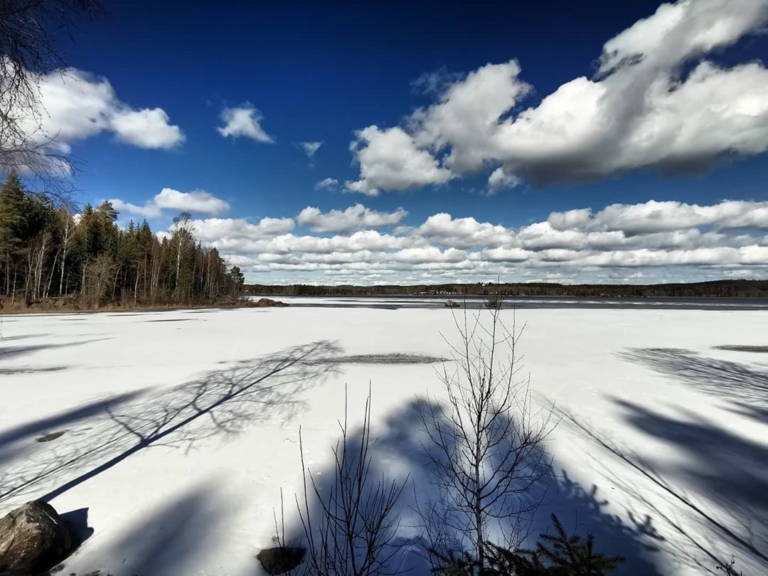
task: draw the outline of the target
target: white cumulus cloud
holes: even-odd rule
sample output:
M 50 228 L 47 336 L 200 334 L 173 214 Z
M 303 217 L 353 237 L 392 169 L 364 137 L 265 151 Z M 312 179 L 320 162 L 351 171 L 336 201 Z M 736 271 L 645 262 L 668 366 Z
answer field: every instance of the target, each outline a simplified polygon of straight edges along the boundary
M 161 208 L 204 214 L 217 215 L 227 212 L 230 208 L 227 202 L 204 191 L 195 191 L 187 193 L 168 188 L 164 188 L 153 200 L 155 204 Z
M 255 224 L 243 219 L 217 218 L 208 218 L 194 221 L 195 232 L 197 237 L 205 242 L 231 246 L 236 246 L 241 243 L 257 242 L 290 233 L 296 226 L 292 218 L 264 218 Z
M 314 157 L 315 153 L 319 150 L 322 145 L 322 143 L 318 141 L 309 141 L 307 142 L 301 142 L 300 145 L 301 147 L 310 159 Z
M 199 238 L 241 265 L 249 278 L 259 282 L 259 274 L 270 273 L 268 282 L 370 283 L 386 278 L 388 282 L 440 282 L 511 281 L 644 282 L 717 279 L 727 277 L 758 277 L 768 272 L 768 202 L 724 201 L 710 205 L 657 202 L 609 206 L 602 210 L 579 209 L 549 214 L 547 219 L 516 227 L 438 212 L 417 225 L 405 226 L 406 212 L 379 212 L 357 205 L 347 209 L 324 212 L 312 206 L 305 209 L 295 218 L 266 218 L 254 223 L 241 219 L 211 218 L 192 221 Z M 296 233 L 296 224 L 307 227 L 307 233 Z M 391 226 L 389 233 L 375 229 L 382 226 Z
M 315 186 L 316 189 L 329 189 L 337 187 L 339 183 L 338 179 L 328 177 L 318 182 Z
M 479 222 L 472 217 L 460 218 L 454 218 L 448 213 L 439 213 L 429 217 L 418 229 L 418 233 L 442 245 L 460 248 L 485 247 L 498 246 L 511 240 L 511 232 L 503 226 Z
M 21 126 L 33 143 L 47 147 L 59 154 L 69 154 L 72 144 L 102 133 L 111 133 L 119 141 L 142 148 L 153 149 L 170 149 L 178 146 L 184 142 L 185 136 L 179 127 L 170 123 L 169 115 L 162 108 L 151 108 L 135 109 L 120 100 L 109 81 L 80 70 L 70 68 L 39 76 L 35 80 L 39 90 L 40 113 L 21 117 Z
M 168 114 L 162 109 L 156 108 L 136 111 L 126 110 L 117 113 L 112 120 L 111 127 L 120 141 L 144 148 L 171 148 L 183 142 L 184 138 L 178 126 L 170 125 Z
M 136 216 L 147 218 L 157 218 L 161 216 L 164 210 L 172 210 L 178 212 L 190 212 L 194 214 L 219 215 L 228 212 L 231 207 L 225 200 L 218 198 L 207 192 L 200 190 L 186 193 L 169 188 L 164 188 L 157 195 L 140 206 L 125 202 L 119 199 L 111 199 L 110 201 L 118 212 L 124 212 Z
M 142 205 L 138 205 L 124 201 L 120 199 L 110 199 L 109 201 L 117 211 L 121 214 L 125 213 L 130 215 L 148 219 L 152 219 L 160 217 L 163 211 L 153 202 L 149 201 Z
M 247 102 L 237 107 L 225 107 L 221 114 L 221 119 L 224 125 L 216 129 L 223 137 L 246 137 L 262 143 L 273 143 L 273 138 L 265 132 L 260 123 L 263 119 L 262 113 L 251 104 Z
M 500 190 L 509 188 L 513 188 L 521 184 L 522 182 L 518 177 L 513 174 L 507 173 L 503 167 L 499 167 L 494 170 L 488 178 L 489 194 L 494 194 Z
M 724 159 L 768 152 L 768 71 L 760 61 L 724 67 L 705 58 L 730 46 L 748 34 L 759 32 L 768 22 L 768 0 L 680 0 L 673 4 L 664 4 L 653 14 L 638 22 L 605 43 L 597 76 L 574 78 L 526 109 L 522 104 L 533 90 L 521 77 L 521 67 L 515 60 L 483 66 L 443 88 L 437 102 L 412 113 L 403 127 L 385 128 L 370 126 L 360 131 L 351 149 L 360 167 L 360 179 L 349 187 L 368 194 L 385 190 L 402 191 L 489 169 L 493 170 L 489 182 L 490 191 L 515 184 L 519 179 L 535 186 L 598 179 L 637 169 L 651 169 L 661 173 L 701 171 Z
M 402 129 L 397 127 L 382 130 L 375 126 L 370 126 L 357 133 L 357 138 L 351 146 L 357 161 L 360 165 L 361 179 L 354 182 L 346 182 L 346 189 L 372 196 L 377 196 L 381 190 L 405 191 L 415 187 L 431 184 L 443 184 L 451 179 L 451 172 L 439 166 L 438 161 L 425 150 L 419 149 L 411 136 Z
M 360 204 L 356 204 L 343 211 L 333 209 L 325 213 L 315 207 L 308 207 L 301 211 L 296 220 L 300 225 L 310 227 L 312 231 L 320 233 L 336 233 L 349 232 L 365 228 L 377 228 L 385 226 L 393 226 L 398 224 L 409 214 L 402 208 L 390 213 L 371 210 Z
M 764 202 L 736 201 L 726 201 L 710 206 L 702 206 L 672 201 L 649 201 L 645 203 L 632 205 L 618 204 L 611 205 L 593 215 L 589 209 L 552 213 L 547 221 L 556 229 L 620 231 L 632 235 L 691 229 L 703 226 L 710 226 L 720 229 L 752 228 L 768 230 L 768 205 Z

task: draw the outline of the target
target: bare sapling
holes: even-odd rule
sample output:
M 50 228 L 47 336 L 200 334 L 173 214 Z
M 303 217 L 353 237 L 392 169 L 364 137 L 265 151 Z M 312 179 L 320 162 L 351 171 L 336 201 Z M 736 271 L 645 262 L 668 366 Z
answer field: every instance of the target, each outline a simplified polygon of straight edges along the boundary
M 401 548 L 396 542 L 399 523 L 393 513 L 407 481 L 390 481 L 372 469 L 371 444 L 371 393 L 369 385 L 362 428 L 356 437 L 350 435 L 346 388 L 345 394 L 344 421 L 339 423 L 341 436 L 333 450 L 333 472 L 322 486 L 307 466 L 302 435 L 300 430 L 300 444 L 303 479 L 303 495 L 297 497 L 296 501 L 307 548 L 303 572 L 312 576 L 366 576 L 396 574 L 400 571 L 399 559 Z
M 516 351 L 523 329 L 517 330 L 514 310 L 512 329 L 508 330 L 501 318 L 501 306 L 488 307 L 473 314 L 465 309 L 462 313 L 452 315 L 459 335 L 457 344 L 443 336 L 451 349 L 453 362 L 444 364 L 438 374 L 443 386 L 442 402 L 432 397 L 418 403 L 418 410 L 425 437 L 425 448 L 434 484 L 430 501 L 416 504 L 425 526 L 426 548 L 435 572 L 446 574 L 487 574 L 489 543 L 501 544 L 513 549 L 521 544 L 530 529 L 531 517 L 544 495 L 538 486 L 549 471 L 550 461 L 544 450 L 544 442 L 551 429 L 551 412 L 536 411 L 532 406 L 529 380 L 520 378 L 520 366 Z

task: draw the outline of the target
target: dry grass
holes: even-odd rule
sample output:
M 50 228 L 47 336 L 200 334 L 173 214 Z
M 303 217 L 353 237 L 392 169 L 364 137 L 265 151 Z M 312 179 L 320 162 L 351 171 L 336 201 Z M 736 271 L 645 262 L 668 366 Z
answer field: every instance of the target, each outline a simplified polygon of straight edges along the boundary
M 249 300 L 235 301 L 231 300 L 209 303 L 164 303 L 156 304 L 134 303 L 110 303 L 97 306 L 87 305 L 75 299 L 52 299 L 28 305 L 24 300 L 13 302 L 0 300 L 0 314 L 7 315 L 53 313 L 88 313 L 111 312 L 145 312 L 190 309 L 223 308 L 240 308 L 253 307 L 257 304 Z

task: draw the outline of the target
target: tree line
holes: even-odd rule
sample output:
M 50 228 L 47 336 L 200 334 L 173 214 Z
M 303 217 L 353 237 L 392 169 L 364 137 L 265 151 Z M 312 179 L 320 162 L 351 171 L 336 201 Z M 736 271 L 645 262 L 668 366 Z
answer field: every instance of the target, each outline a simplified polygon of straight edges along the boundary
M 160 237 L 152 231 L 146 220 L 138 224 L 131 221 L 125 229 L 117 225 L 118 213 L 109 201 L 96 206 L 86 205 L 80 214 L 74 215 L 68 207 L 55 205 L 47 195 L 29 192 L 16 174 L 10 174 L 0 188 L 0 306 L 10 308 L 54 303 L 60 307 L 92 309 L 111 305 L 126 307 L 215 304 L 238 298 L 245 279 L 237 266 L 230 268 L 215 248 L 204 247 L 194 236 L 190 214 L 182 213 L 175 220 L 170 233 Z
M 444 296 L 448 297 L 463 296 L 543 297 L 628 298 L 739 298 L 768 298 L 768 280 L 723 280 L 707 282 L 646 285 L 612 284 L 573 285 L 550 283 L 490 283 L 422 285 L 354 286 L 330 286 L 299 284 L 287 285 L 272 285 L 256 284 L 244 286 L 246 293 L 254 295 L 289 296 Z

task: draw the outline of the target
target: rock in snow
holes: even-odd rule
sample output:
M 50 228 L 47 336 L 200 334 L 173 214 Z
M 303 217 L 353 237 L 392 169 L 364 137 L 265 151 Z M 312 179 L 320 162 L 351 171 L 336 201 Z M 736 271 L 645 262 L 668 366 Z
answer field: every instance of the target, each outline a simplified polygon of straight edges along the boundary
M 283 302 L 267 298 L 260 298 L 255 304 L 256 307 L 285 307 L 289 305 Z
M 305 548 L 291 547 L 277 547 L 262 550 L 256 557 L 265 571 L 271 575 L 279 575 L 291 571 L 300 565 L 306 553 Z
M 53 567 L 69 556 L 77 546 L 77 539 L 52 506 L 39 500 L 25 503 L 22 507 L 12 511 L 0 520 L 0 573 L 22 573 L 37 574 Z

